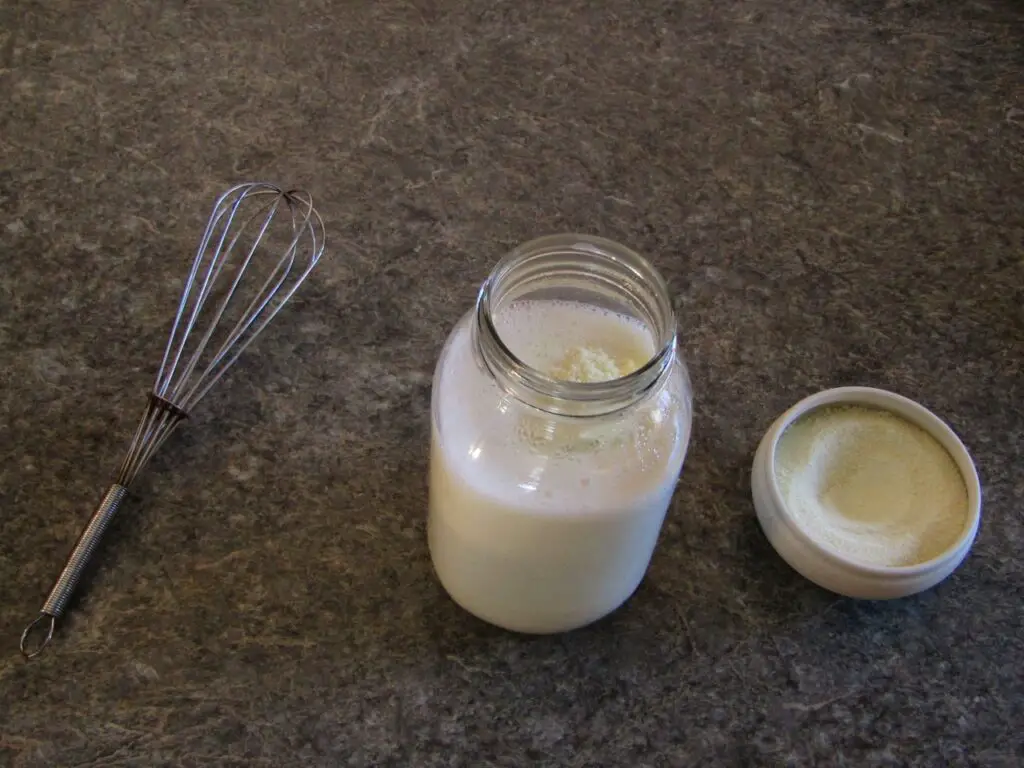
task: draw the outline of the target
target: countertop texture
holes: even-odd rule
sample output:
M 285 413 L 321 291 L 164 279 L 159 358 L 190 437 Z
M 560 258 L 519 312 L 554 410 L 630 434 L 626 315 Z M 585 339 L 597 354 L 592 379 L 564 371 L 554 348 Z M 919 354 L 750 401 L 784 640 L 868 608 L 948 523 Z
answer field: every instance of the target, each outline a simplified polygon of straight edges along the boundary
M 0 766 L 663 766 L 748 765 L 1015 766 L 1024 763 L 1024 313 L 1024 12 L 1011 1 L 871 0 L 668 0 L 280 2 L 21 0 L 0 5 L 0 648 Z M 455 606 L 433 578 L 424 537 L 431 372 L 442 342 L 496 259 L 518 242 L 566 229 L 608 236 L 647 254 L 669 280 L 697 399 L 691 452 L 647 578 L 630 602 L 604 622 L 564 636 L 527 639 L 486 626 Z M 757 440 L 780 412 L 808 393 L 845 383 L 885 387 L 922 401 L 950 422 L 974 454 L 985 487 L 982 531 L 965 565 L 939 587 L 913 598 L 878 604 L 837 598 L 796 575 L 771 549 L 754 519 L 748 473 Z M 26 663 L 16 645 L 121 459 L 156 369 L 182 280 L 214 197 L 233 183 L 255 177 L 309 188 L 328 224 L 329 253 L 302 292 L 148 468 L 47 654 Z

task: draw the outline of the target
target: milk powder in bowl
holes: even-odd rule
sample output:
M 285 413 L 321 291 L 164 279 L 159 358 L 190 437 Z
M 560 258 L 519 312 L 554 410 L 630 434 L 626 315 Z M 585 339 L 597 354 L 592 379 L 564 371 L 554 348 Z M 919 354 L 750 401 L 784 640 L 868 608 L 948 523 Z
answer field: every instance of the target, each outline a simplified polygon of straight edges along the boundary
M 981 514 L 981 484 L 971 456 L 952 428 L 924 406 L 895 393 L 869 387 L 841 387 L 810 395 L 781 415 L 764 435 L 755 455 L 751 478 L 753 501 L 761 527 L 774 548 L 796 570 L 822 587 L 853 598 L 888 599 L 912 595 L 935 586 L 957 569 L 967 555 L 978 533 Z

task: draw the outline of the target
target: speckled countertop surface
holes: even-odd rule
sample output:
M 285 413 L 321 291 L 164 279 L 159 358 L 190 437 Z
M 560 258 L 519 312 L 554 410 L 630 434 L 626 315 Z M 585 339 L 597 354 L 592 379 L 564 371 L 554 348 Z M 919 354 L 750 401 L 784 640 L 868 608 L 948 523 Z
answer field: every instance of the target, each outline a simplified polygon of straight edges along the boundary
M 51 0 L 0 5 L 0 409 L 0 766 L 352 766 L 1019 765 L 1024 759 L 1024 612 L 1021 555 L 1024 544 L 1024 100 L 1024 18 L 1012 3 L 911 0 L 460 2 L 441 0 L 230 2 Z M 453 606 L 432 577 L 424 536 L 429 377 L 441 342 L 495 259 L 516 242 L 562 229 L 604 234 L 645 252 L 670 280 L 697 395 L 692 451 L 647 580 L 626 607 L 599 625 L 565 636 L 527 640 L 485 626 Z M 754 520 L 747 475 L 755 444 L 776 414 L 804 395 L 840 383 L 880 385 L 919 399 L 948 419 L 975 454 L 986 492 L 982 531 L 970 559 L 947 582 L 919 597 L 878 605 L 838 599 L 798 577 L 770 549 Z M 304 185 L 314 193 L 330 229 L 330 255 L 302 295 L 150 468 L 53 648 L 29 664 L 15 646 L 118 461 L 151 381 L 181 278 L 214 195 L 232 182 L 253 176 Z

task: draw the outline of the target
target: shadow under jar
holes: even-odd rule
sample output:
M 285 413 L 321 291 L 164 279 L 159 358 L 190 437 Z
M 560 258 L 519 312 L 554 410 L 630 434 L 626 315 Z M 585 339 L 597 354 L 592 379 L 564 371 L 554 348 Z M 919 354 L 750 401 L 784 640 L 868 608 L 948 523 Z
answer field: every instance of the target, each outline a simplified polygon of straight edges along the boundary
M 685 458 L 691 431 L 692 399 L 689 375 L 676 346 L 676 322 L 665 282 L 645 258 L 620 245 L 594 236 L 554 235 L 523 244 L 501 259 L 480 289 L 475 307 L 458 322 L 442 349 L 433 380 L 428 532 L 429 548 L 437 577 L 455 602 L 479 618 L 509 630 L 527 633 L 555 633 L 588 625 L 615 610 L 631 596 L 646 573 Z

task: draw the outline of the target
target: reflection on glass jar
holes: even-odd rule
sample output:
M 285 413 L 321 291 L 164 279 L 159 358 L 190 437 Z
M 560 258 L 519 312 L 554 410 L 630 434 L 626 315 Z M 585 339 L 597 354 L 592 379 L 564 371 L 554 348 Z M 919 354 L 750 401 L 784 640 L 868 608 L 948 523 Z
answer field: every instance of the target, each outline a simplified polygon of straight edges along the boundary
M 436 369 L 433 388 L 428 537 L 433 565 L 443 586 L 458 604 L 482 619 L 514 631 L 546 634 L 580 627 L 609 614 L 629 598 L 645 575 L 683 463 L 691 428 L 691 392 L 688 372 L 677 351 L 675 319 L 664 280 L 645 259 L 623 246 L 591 236 L 559 235 L 532 240 L 508 254 L 484 282 L 475 307 L 459 321 L 445 344 Z

